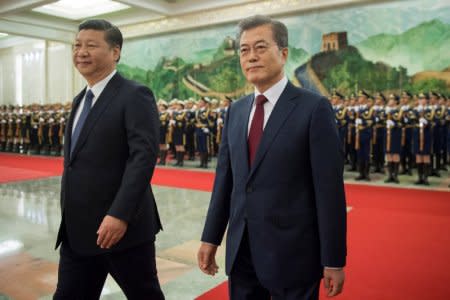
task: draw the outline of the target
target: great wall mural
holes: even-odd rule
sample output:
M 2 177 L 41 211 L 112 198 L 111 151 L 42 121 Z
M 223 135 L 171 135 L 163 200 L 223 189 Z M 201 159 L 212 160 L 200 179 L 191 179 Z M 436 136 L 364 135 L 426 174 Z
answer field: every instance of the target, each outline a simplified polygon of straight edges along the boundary
M 415 93 L 433 89 L 450 94 L 450 3 L 445 0 L 412 0 L 353 7 L 317 13 L 313 12 L 300 15 L 278 18 L 289 27 L 289 58 L 286 68 L 287 76 L 296 84 L 326 95 L 335 89 L 348 94 L 363 88 L 369 91 L 395 92 L 405 88 Z M 145 37 L 125 42 L 121 61 L 118 68 L 124 75 L 144 83 L 154 90 L 158 98 L 170 99 L 174 98 L 183 99 L 190 97 L 208 96 L 218 98 L 226 96 L 236 98 L 251 91 L 251 87 L 247 85 L 239 67 L 239 59 L 235 49 L 235 24 L 231 24 L 154 37 Z

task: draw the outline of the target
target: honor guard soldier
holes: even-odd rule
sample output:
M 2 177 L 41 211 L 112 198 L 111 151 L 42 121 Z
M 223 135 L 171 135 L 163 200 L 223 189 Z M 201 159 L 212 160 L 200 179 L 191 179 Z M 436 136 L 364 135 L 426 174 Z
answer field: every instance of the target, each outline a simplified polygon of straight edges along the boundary
M 175 166 L 180 166 L 181 168 L 184 164 L 184 160 L 186 137 L 185 132 L 187 124 L 186 111 L 185 112 L 184 101 L 178 100 L 175 106 L 175 110 L 172 115 L 171 125 L 172 127 L 172 141 L 175 147 L 175 153 L 176 161 Z
M 416 184 L 430 185 L 427 179 L 430 168 L 431 159 L 430 159 L 432 139 L 431 127 L 434 120 L 434 113 L 432 108 L 428 104 L 428 96 L 422 93 L 418 97 L 418 106 L 414 110 L 414 115 L 413 122 L 414 126 L 413 131 L 413 152 L 416 157 L 416 161 L 418 172 L 418 180 L 414 183 Z
M 441 135 L 442 139 L 442 143 L 441 143 L 443 147 L 442 154 L 443 152 L 443 160 L 441 166 L 441 170 L 446 171 L 447 171 L 448 157 L 447 153 L 450 149 L 449 149 L 448 145 L 449 125 L 450 127 L 449 120 L 450 116 L 449 113 L 448 98 L 443 94 L 441 94 L 440 103 L 440 105 L 444 107 L 445 112 L 445 116 L 443 121 L 441 121 L 442 127 L 441 125 L 442 133 Z
M 440 177 L 439 171 L 441 164 L 441 155 L 442 157 L 441 150 L 442 146 L 441 145 L 441 119 L 443 119 L 445 115 L 445 109 L 441 109 L 438 102 L 439 98 L 439 94 L 435 92 L 429 92 L 429 104 L 433 110 L 433 114 L 434 118 L 431 125 L 432 137 L 431 163 L 431 171 L 430 176 Z
M 340 140 L 342 145 L 342 150 L 345 151 L 345 147 L 347 134 L 347 121 L 348 123 L 347 116 L 347 109 L 344 105 L 343 102 L 344 96 L 338 92 L 336 91 L 332 94 L 331 100 L 332 104 L 335 114 L 336 121 Z
M 403 120 L 402 111 L 399 109 L 398 104 L 399 99 L 397 95 L 391 94 L 389 97 L 388 104 L 386 108 L 386 130 L 385 149 L 388 171 L 388 178 L 384 181 L 387 183 L 394 182 L 399 183 L 398 177 L 399 165 L 400 161 L 401 143 L 401 136 L 402 132 Z
M 49 127 L 48 131 L 49 133 L 49 143 L 50 145 L 49 150 L 49 154 L 54 156 L 58 156 L 59 155 L 61 150 L 60 147 L 60 139 L 59 135 L 60 131 L 60 124 L 59 120 L 60 116 L 59 111 L 59 107 L 55 106 L 49 113 L 49 117 L 48 121 Z
M 357 180 L 365 180 L 370 181 L 369 173 L 370 161 L 370 150 L 372 134 L 373 116 L 373 109 L 370 109 L 368 105 L 369 99 L 373 98 L 365 91 L 360 91 L 358 96 L 358 106 L 356 110 L 355 129 L 355 149 L 357 150 L 358 166 L 359 176 L 354 179 Z
M 437 125 L 435 130 L 439 132 L 434 136 L 438 136 L 439 141 L 437 144 L 438 149 L 435 150 L 436 156 L 436 168 L 438 171 L 442 170 L 446 171 L 446 165 L 447 161 L 446 156 L 447 151 L 446 150 L 446 140 L 447 132 L 446 119 L 447 109 L 446 104 L 446 100 L 441 94 L 437 94 L 438 96 L 437 104 L 435 110 L 435 121 Z
M 210 136 L 209 143 L 209 150 L 210 148 L 209 158 L 210 158 L 216 155 L 218 150 L 218 144 L 216 143 L 217 139 L 217 120 L 219 116 L 220 109 L 219 107 L 219 103 L 217 99 L 212 99 L 210 104 L 209 125 Z
M 186 131 L 186 144 L 185 148 L 188 155 L 188 159 L 191 161 L 195 161 L 195 108 L 194 106 L 195 102 L 193 98 L 192 97 L 185 101 L 185 106 L 187 122 Z
M 5 151 L 6 149 L 6 145 L 7 125 L 7 119 L 6 106 L 3 106 L 0 110 L 0 151 Z
M 346 144 L 350 161 L 350 167 L 347 171 L 356 171 L 357 169 L 356 164 L 357 166 L 357 152 L 355 147 L 356 127 L 355 123 L 357 106 L 355 94 L 351 94 L 349 102 L 349 106 L 347 108 L 347 118 L 348 122 L 347 129 L 347 137 Z
M 13 150 L 14 141 L 15 137 L 16 121 L 15 122 L 16 117 L 14 113 L 13 114 L 12 109 L 9 110 L 8 116 L 6 142 L 6 152 L 12 152 Z
M 225 98 L 221 101 L 220 106 L 219 115 L 217 121 L 217 133 L 216 142 L 219 146 L 220 145 L 222 134 L 222 132 L 226 118 L 229 106 L 230 106 L 233 100 L 229 97 L 225 96 Z
M 412 94 L 406 90 L 401 93 L 400 108 L 402 112 L 402 126 L 401 143 L 402 149 L 400 157 L 400 161 L 402 169 L 401 174 L 405 174 L 412 175 L 412 171 L 414 159 L 412 151 L 412 137 L 413 125 L 411 122 L 411 115 L 414 114 L 411 104 Z
M 385 106 L 386 100 L 385 96 L 381 93 L 377 93 L 375 96 L 375 104 L 373 107 L 373 117 L 374 121 L 373 130 L 372 145 L 373 153 L 374 173 L 380 173 L 384 174 L 384 160 L 385 154 L 384 150 L 384 145 L 386 138 L 386 117 Z
M 169 140 L 169 124 L 171 116 L 167 110 L 168 108 L 168 103 L 162 99 L 158 101 L 158 107 L 160 124 L 159 145 L 159 165 L 165 165 L 167 156 Z
M 198 109 L 196 113 L 196 134 L 197 150 L 199 154 L 200 158 L 200 168 L 208 168 L 209 138 L 209 116 L 210 112 L 209 107 L 209 99 L 206 97 L 202 97 L 198 103 Z
M 39 111 L 36 105 L 33 105 L 32 113 L 31 117 L 31 121 L 30 142 L 30 153 L 33 154 L 39 154 L 40 152 L 39 130 L 39 124 L 40 118 Z
M 25 106 L 24 109 L 22 116 L 21 136 L 22 140 L 22 146 L 21 153 L 27 154 L 29 150 L 30 145 L 31 125 L 31 111 L 29 106 Z
M 447 151 L 447 157 L 450 157 L 450 95 L 446 97 L 446 104 L 447 108 L 446 121 L 446 125 L 447 133 L 446 137 Z M 450 185 L 449 186 L 450 188 Z

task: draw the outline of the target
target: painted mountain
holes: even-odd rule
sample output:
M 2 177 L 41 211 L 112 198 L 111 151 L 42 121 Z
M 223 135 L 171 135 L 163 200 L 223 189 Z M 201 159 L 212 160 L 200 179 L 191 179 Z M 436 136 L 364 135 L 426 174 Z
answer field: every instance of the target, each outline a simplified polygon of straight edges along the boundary
M 395 35 L 391 34 L 380 34 L 372 37 L 356 45 L 356 46 L 365 58 L 372 61 L 380 61 L 388 64 L 392 66 L 402 66 L 407 68 L 409 74 L 411 75 L 421 71 L 440 71 L 450 66 L 450 24 L 446 24 L 439 20 L 433 20 L 421 24 L 404 32 L 404 33 Z

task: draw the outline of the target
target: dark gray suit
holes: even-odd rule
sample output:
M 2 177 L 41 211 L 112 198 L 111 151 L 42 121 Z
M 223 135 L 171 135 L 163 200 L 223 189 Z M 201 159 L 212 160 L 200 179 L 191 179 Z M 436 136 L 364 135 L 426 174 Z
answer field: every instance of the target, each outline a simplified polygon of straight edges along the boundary
M 126 251 L 132 251 L 134 256 L 144 255 L 149 262 L 153 261 L 153 274 L 155 278 L 142 278 L 137 280 L 153 280 L 157 277 L 154 265 L 154 242 L 156 233 L 161 229 L 161 225 L 153 193 L 149 183 L 153 173 L 158 153 L 159 119 L 153 95 L 148 88 L 126 79 L 116 73 L 108 83 L 89 113 L 71 156 L 70 153 L 72 129 L 76 111 L 85 93 L 85 89 L 75 98 L 65 135 L 64 160 L 64 169 L 61 186 L 61 198 L 62 220 L 57 240 L 56 248 L 63 242 L 58 289 L 69 290 L 74 287 L 66 285 L 64 276 L 84 276 L 77 266 L 76 271 L 71 270 L 72 264 L 79 265 L 78 260 L 84 262 L 90 257 L 99 257 L 98 262 L 104 257 L 104 271 L 97 276 L 99 282 L 106 273 L 111 273 L 126 292 L 128 283 L 121 283 L 118 279 L 120 274 L 114 274 L 110 269 L 127 268 L 127 262 L 130 268 L 136 267 L 127 258 Z M 109 250 L 97 247 L 97 231 L 103 219 L 107 214 L 128 222 L 128 228 L 123 238 Z M 136 249 L 142 246 L 146 249 L 136 253 Z M 91 268 L 98 269 L 99 265 Z
M 278 289 L 309 284 L 320 280 L 324 267 L 344 267 L 346 259 L 346 209 L 343 179 L 343 155 L 332 108 L 327 99 L 303 89 L 299 89 L 288 83 L 274 108 L 266 125 L 252 167 L 248 165 L 247 127 L 254 96 L 250 95 L 232 104 L 228 112 L 219 153 L 217 170 L 213 192 L 201 241 L 220 245 L 228 224 L 226 247 L 226 272 L 230 275 L 238 258 L 243 235 L 248 244 L 257 277 L 264 287 Z

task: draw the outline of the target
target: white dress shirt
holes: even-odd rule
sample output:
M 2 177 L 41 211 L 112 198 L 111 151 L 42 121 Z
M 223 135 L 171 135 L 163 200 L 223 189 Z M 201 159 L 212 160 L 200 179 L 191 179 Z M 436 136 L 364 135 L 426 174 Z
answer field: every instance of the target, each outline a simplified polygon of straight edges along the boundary
M 263 93 L 260 93 L 255 87 L 254 100 L 258 95 L 263 94 L 268 100 L 264 105 L 264 116 L 263 129 L 264 129 L 271 114 L 275 106 L 286 86 L 287 86 L 288 80 L 285 75 L 281 80 L 267 90 Z M 249 135 L 251 124 L 256 108 L 256 101 L 254 101 L 252 107 L 249 118 L 248 127 L 248 133 Z
M 89 85 L 87 86 L 85 94 L 77 110 L 72 127 L 72 135 L 75 129 L 81 113 L 83 109 L 85 101 L 85 98 L 88 91 L 91 90 L 94 96 L 92 103 L 91 110 L 94 105 L 108 83 L 115 74 L 118 71 L 114 70 L 109 75 L 91 87 Z

